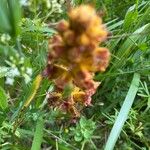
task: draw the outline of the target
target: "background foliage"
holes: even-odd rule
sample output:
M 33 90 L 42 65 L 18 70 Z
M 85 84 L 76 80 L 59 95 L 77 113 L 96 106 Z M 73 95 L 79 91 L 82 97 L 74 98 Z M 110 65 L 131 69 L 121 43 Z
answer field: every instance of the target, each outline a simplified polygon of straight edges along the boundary
M 104 149 L 107 139 L 119 113 L 121 113 L 120 109 L 125 110 L 129 108 L 129 114 L 127 120 L 121 129 L 122 131 L 115 145 L 115 150 L 146 150 L 150 148 L 150 57 L 150 4 L 149 0 L 103 0 L 73 0 L 69 1 L 57 0 L 1 0 L 0 3 L 0 92 L 0 149 L 5 150 L 9 149 L 19 150 L 58 149 L 62 150 L 85 149 L 93 150 Z M 84 109 L 82 113 L 82 117 L 74 123 L 58 110 L 48 106 L 47 102 L 46 91 L 53 91 L 53 83 L 45 79 L 40 82 L 38 75 L 44 69 L 46 64 L 48 40 L 55 32 L 55 24 L 61 19 L 67 19 L 66 10 L 82 3 L 90 3 L 96 8 L 99 15 L 104 15 L 103 18 L 110 33 L 110 35 L 104 45 L 110 49 L 111 53 L 111 60 L 110 65 L 106 72 L 102 74 L 96 73 L 95 80 L 101 81 L 101 85 L 93 97 L 93 106 Z M 132 79 L 136 73 L 140 78 L 140 82 L 134 97 L 134 89 Z M 123 107 L 124 99 L 129 101 L 133 98 L 134 102 L 130 110 L 130 105 Z M 41 86 L 37 90 L 37 85 Z M 125 118 L 124 113 L 121 118 Z M 111 136 L 115 138 L 116 134 Z M 132 86 L 131 90 L 128 89 Z

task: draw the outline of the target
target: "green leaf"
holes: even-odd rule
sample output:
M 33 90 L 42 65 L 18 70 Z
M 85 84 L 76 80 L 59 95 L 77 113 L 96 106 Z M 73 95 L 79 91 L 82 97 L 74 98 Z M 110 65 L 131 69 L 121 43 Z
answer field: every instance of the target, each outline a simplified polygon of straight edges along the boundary
M 147 104 L 148 108 L 150 108 L 150 98 L 149 96 Z
M 145 12 L 144 12 L 142 16 L 141 15 L 135 27 L 136 28 L 137 28 L 144 24 L 147 19 L 148 21 L 146 22 L 150 22 L 150 17 L 148 17 L 150 13 L 150 10 L 149 3 Z
M 133 24 L 135 20 L 137 20 L 138 15 L 138 11 L 136 9 L 136 5 L 135 5 L 131 7 L 130 7 L 128 11 L 127 12 L 126 17 L 125 15 L 124 26 L 123 27 L 125 31 L 128 31 L 131 27 Z
M 119 21 L 117 20 L 116 22 L 111 25 L 108 25 L 108 29 L 111 31 L 118 28 L 119 27 L 124 23 L 124 20 Z
M 21 20 L 21 7 L 19 1 L 20 0 L 8 0 L 9 15 L 9 19 L 12 27 L 12 35 L 17 36 L 19 33 L 19 28 L 20 30 L 19 25 L 19 24 Z
M 82 135 L 80 136 L 75 135 L 74 137 L 75 141 L 79 142 L 82 141 L 83 137 L 82 139 Z
M 84 133 L 84 138 L 86 139 L 90 139 L 92 135 L 93 132 L 91 132 L 87 130 L 85 130 Z
M 76 5 L 74 6 L 82 4 L 83 0 L 72 0 L 73 5 Z
M 138 47 L 141 49 L 139 50 L 145 51 L 149 48 L 148 47 L 147 43 L 141 43 Z
M 71 93 L 73 89 L 72 85 L 69 85 L 65 86 L 63 93 L 63 98 L 68 98 L 66 97 L 70 96 Z
M 13 36 L 17 36 L 19 34 L 19 30 L 20 30 L 19 24 L 21 20 L 21 7 L 19 1 L 20 0 L 1 0 L 0 3 L 0 21 L 1 19 L 0 28 L 0 32 L 7 33 L 11 34 Z
M 109 136 L 104 150 L 113 150 L 116 142 L 118 138 L 125 123 L 125 122 L 127 119 L 129 112 L 134 101 L 134 99 L 138 90 L 139 85 L 140 81 L 140 75 L 136 73 L 135 73 L 133 77 L 133 79 L 130 86 L 129 90 L 122 106 L 118 116 L 116 120 Z
M 0 0 L 0 22 L 1 20 L 0 27 L 0 32 L 9 32 L 11 30 L 11 26 L 8 18 L 8 14 L 6 9 L 6 5 L 7 1 L 5 0 Z
M 87 121 L 85 117 L 82 116 L 80 120 L 80 124 L 81 128 L 83 128 L 87 125 Z
M 132 33 L 136 35 L 132 35 L 127 38 L 129 39 L 126 39 L 124 43 L 120 46 L 119 51 L 115 54 L 119 59 L 120 60 L 116 59 L 118 60 L 114 60 L 112 69 L 113 67 L 117 69 L 122 67 L 124 64 L 124 63 L 130 55 L 134 54 L 138 49 L 134 49 L 132 50 L 133 47 L 135 47 L 135 43 L 139 40 L 143 40 L 143 36 L 142 33 L 149 32 L 150 30 L 150 24 L 147 24 L 138 29 L 134 32 Z
M 36 125 L 36 130 L 34 134 L 34 137 L 32 145 L 31 150 L 40 150 L 41 148 L 41 144 L 43 139 L 43 135 L 44 121 L 43 117 L 42 116 L 40 117 L 39 118 Z
M 0 107 L 4 110 L 8 107 L 7 96 L 7 95 L 2 87 L 0 87 Z

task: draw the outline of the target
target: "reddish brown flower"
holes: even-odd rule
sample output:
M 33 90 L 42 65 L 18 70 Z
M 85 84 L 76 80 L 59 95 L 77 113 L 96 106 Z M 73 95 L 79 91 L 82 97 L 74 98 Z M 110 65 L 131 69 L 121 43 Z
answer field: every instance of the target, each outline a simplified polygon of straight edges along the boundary
M 98 17 L 93 7 L 86 5 L 82 5 L 71 10 L 68 14 L 69 18 L 68 21 L 62 20 L 57 26 L 58 35 L 53 36 L 52 40 L 50 38 L 49 47 L 48 64 L 46 69 L 44 73 L 49 77 L 49 79 L 53 80 L 56 86 L 55 94 L 50 97 L 51 101 L 55 101 L 58 107 L 77 117 L 82 107 L 86 106 L 91 105 L 91 96 L 95 93 L 99 83 L 94 81 L 93 78 L 95 72 L 100 71 L 100 72 L 105 71 L 109 63 L 110 58 L 110 54 L 107 48 L 103 48 L 99 47 L 99 44 L 104 41 L 107 37 L 108 32 L 105 27 L 102 23 L 102 19 Z M 68 97 L 63 98 L 63 93 L 68 84 L 73 86 L 73 90 L 68 93 Z

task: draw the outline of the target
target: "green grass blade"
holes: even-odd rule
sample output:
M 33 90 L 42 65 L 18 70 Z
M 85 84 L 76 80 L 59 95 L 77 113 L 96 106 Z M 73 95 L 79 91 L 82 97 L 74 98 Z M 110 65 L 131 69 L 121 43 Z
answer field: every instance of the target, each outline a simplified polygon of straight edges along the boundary
M 129 112 L 133 103 L 135 97 L 138 90 L 138 88 L 140 80 L 140 75 L 136 73 L 135 73 L 132 81 L 128 92 L 123 104 L 120 111 L 118 116 L 116 120 L 109 136 L 104 150 L 113 150 L 113 149 L 118 138 L 120 134 L 124 124 L 127 119 Z
M 0 109 L 1 107 L 4 111 L 8 106 L 7 97 L 7 95 L 2 87 L 0 87 Z
M 109 31 L 111 31 L 117 28 L 123 24 L 124 22 L 124 20 L 120 20 L 122 21 L 117 21 L 117 22 L 113 24 L 108 26 Z
M 0 27 L 0 32 L 10 32 L 11 28 L 10 22 L 9 21 L 7 12 L 6 8 L 7 4 L 6 6 L 7 1 L 3 0 L 0 0 L 0 22 L 1 20 Z
M 20 0 L 8 0 L 7 3 L 8 1 L 9 13 L 9 18 L 12 28 L 12 34 L 13 36 L 17 36 L 19 33 L 20 28 L 18 27 L 20 27 L 19 24 L 21 20 L 21 7 L 19 1 Z
M 39 117 L 38 122 L 37 120 L 36 130 L 34 134 L 34 137 L 32 145 L 31 150 L 40 150 L 41 148 L 41 144 L 43 139 L 43 135 L 44 121 L 43 117 L 41 117 L 43 116 Z

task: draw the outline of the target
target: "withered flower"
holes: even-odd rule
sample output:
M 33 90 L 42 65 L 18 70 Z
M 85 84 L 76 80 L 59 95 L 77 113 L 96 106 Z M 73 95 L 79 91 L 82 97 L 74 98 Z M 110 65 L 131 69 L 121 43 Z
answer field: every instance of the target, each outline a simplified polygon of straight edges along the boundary
M 91 105 L 91 96 L 95 93 L 98 86 L 100 82 L 95 82 L 93 79 L 94 73 L 98 71 L 102 72 L 105 71 L 109 63 L 110 57 L 110 53 L 107 48 L 99 47 L 99 44 L 104 41 L 107 37 L 108 32 L 105 27 L 102 23 L 102 19 L 97 15 L 93 7 L 86 5 L 82 5 L 71 10 L 68 14 L 69 20 L 67 21 L 63 20 L 58 24 L 57 29 L 58 33 L 53 38 L 49 40 L 49 47 L 48 62 L 47 67 L 43 73 L 48 76 L 49 79 L 54 81 L 56 88 L 54 92 L 50 94 L 49 100 L 54 102 L 52 102 L 53 107 L 58 107 L 75 116 L 78 117 L 80 113 L 79 113 L 81 109 L 85 106 Z M 67 85 L 72 85 L 73 89 L 68 95 L 66 99 L 63 96 L 63 92 Z

